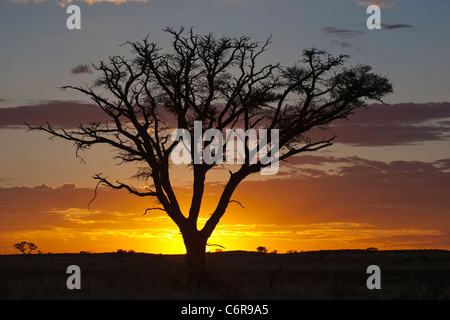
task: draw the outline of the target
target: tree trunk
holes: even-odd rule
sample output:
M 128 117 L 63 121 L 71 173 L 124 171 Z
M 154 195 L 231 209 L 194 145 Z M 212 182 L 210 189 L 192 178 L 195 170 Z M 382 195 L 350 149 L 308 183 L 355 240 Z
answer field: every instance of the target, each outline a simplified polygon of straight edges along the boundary
M 185 229 L 182 233 L 187 252 L 188 269 L 187 272 L 187 282 L 192 285 L 199 286 L 209 285 L 211 280 L 210 274 L 207 270 L 206 265 L 206 247 L 207 237 L 204 236 L 204 234 L 196 230 L 192 230 L 186 231 Z

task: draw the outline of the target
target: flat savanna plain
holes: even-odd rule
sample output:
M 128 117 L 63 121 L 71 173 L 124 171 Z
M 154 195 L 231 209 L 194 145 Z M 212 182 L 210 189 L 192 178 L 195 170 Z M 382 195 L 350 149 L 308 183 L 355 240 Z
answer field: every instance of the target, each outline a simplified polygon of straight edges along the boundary
M 258 300 L 329 299 L 450 299 L 450 251 L 438 250 L 397 250 L 393 251 L 333 250 L 295 253 L 291 254 L 263 254 L 251 252 L 231 252 L 209 253 L 207 257 L 207 266 L 216 281 L 215 285 L 209 288 L 193 288 L 186 285 L 185 276 L 186 257 L 182 255 L 159 255 L 140 253 L 56 254 L 35 254 L 27 257 L 22 255 L 0 255 L 0 299 L 226 299 L 237 300 L 254 299 Z M 81 270 L 81 290 L 67 290 L 66 281 L 69 276 L 66 272 L 68 265 L 78 265 Z M 366 273 L 369 265 L 378 265 L 381 270 L 381 290 L 369 290 L 366 285 L 367 278 L 371 275 Z

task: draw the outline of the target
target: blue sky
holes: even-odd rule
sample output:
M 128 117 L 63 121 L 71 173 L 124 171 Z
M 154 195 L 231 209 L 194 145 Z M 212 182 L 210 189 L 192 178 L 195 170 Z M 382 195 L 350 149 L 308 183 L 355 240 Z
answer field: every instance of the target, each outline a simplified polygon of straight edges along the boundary
M 69 16 L 57 0 L 46 0 L 36 3 L 32 0 L 7 0 L 0 3 L 0 68 L 2 75 L 0 82 L 0 107 L 9 107 L 49 100 L 83 99 L 83 97 L 59 92 L 57 86 L 82 83 L 93 79 L 94 75 L 85 74 L 73 75 L 69 71 L 77 65 L 101 60 L 112 54 L 127 54 L 126 50 L 117 46 L 128 40 L 139 40 L 148 34 L 163 45 L 170 39 L 161 31 L 167 26 L 177 27 L 181 26 L 192 27 L 200 33 L 213 33 L 234 36 L 246 35 L 261 41 L 272 35 L 273 44 L 266 56 L 267 62 L 280 61 L 286 64 L 295 62 L 301 50 L 313 46 L 335 53 L 346 53 L 352 56 L 352 63 L 366 63 L 372 65 L 377 72 L 389 77 L 395 85 L 395 93 L 385 100 L 390 103 L 407 102 L 431 102 L 448 101 L 448 85 L 450 45 L 447 32 L 450 28 L 448 16 L 450 4 L 447 0 L 403 0 L 379 2 L 382 12 L 382 23 L 388 27 L 381 30 L 370 30 L 366 29 L 367 5 L 363 1 L 349 0 L 308 0 L 294 1 L 218 0 L 214 1 L 190 0 L 126 2 L 119 5 L 101 1 L 90 5 L 85 1 L 73 1 L 81 10 L 81 30 L 67 30 L 66 21 Z

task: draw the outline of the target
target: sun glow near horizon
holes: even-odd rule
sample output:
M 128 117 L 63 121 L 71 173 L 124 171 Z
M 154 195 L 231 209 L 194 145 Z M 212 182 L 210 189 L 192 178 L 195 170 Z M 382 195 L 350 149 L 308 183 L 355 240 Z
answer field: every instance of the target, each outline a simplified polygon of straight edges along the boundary
M 300 220 L 293 224 L 283 213 L 278 214 L 278 223 L 271 212 L 275 208 L 265 207 L 264 203 L 252 202 L 250 197 L 245 209 L 237 206 L 230 208 L 208 241 L 207 251 L 214 251 L 219 248 L 224 251 L 237 250 L 255 251 L 258 246 L 264 246 L 271 252 L 275 250 L 280 253 L 291 251 L 331 250 L 342 249 L 364 249 L 371 247 L 386 249 L 430 248 L 431 239 L 444 236 L 445 232 L 435 229 L 400 227 L 395 228 L 364 222 L 348 222 L 344 221 L 324 222 L 313 222 L 310 217 L 298 215 Z M 184 254 L 186 251 L 181 234 L 174 223 L 162 212 L 150 211 L 144 216 L 142 210 L 137 213 L 134 206 L 128 210 L 118 211 L 109 211 L 97 208 L 92 210 L 73 208 L 62 210 L 49 210 L 44 216 L 52 219 L 41 226 L 34 222 L 35 229 L 4 232 L 0 245 L 2 254 L 15 253 L 11 244 L 25 240 L 35 243 L 43 253 L 50 252 L 56 253 L 99 252 L 113 252 L 119 249 L 158 254 Z M 110 201 L 114 191 L 103 190 L 100 195 L 106 195 L 108 199 L 104 199 L 100 196 L 98 206 Z M 198 229 L 202 227 L 207 218 L 206 214 L 200 219 Z M 205 212 L 212 207 L 205 201 Z M 279 205 L 279 211 L 289 210 Z M 113 202 L 108 206 L 115 206 Z M 300 223 L 302 217 L 305 222 Z M 120 201 L 120 197 L 115 198 Z

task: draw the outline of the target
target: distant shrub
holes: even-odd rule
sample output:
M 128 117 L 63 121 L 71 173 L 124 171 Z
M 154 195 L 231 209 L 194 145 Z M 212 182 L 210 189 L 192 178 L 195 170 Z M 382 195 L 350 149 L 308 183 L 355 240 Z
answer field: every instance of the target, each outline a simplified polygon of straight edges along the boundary
M 289 254 L 293 254 L 298 253 L 297 250 L 289 250 L 285 253 Z
M 266 247 L 262 246 L 261 246 L 257 248 L 258 253 L 267 253 L 268 251 L 268 249 Z
M 25 255 L 30 255 L 32 251 L 37 250 L 37 246 L 33 243 L 24 241 L 19 243 L 14 244 L 14 248 L 20 251 L 21 252 Z
M 135 251 L 133 250 L 129 250 L 117 249 L 116 253 L 119 255 L 130 255 L 135 253 Z

